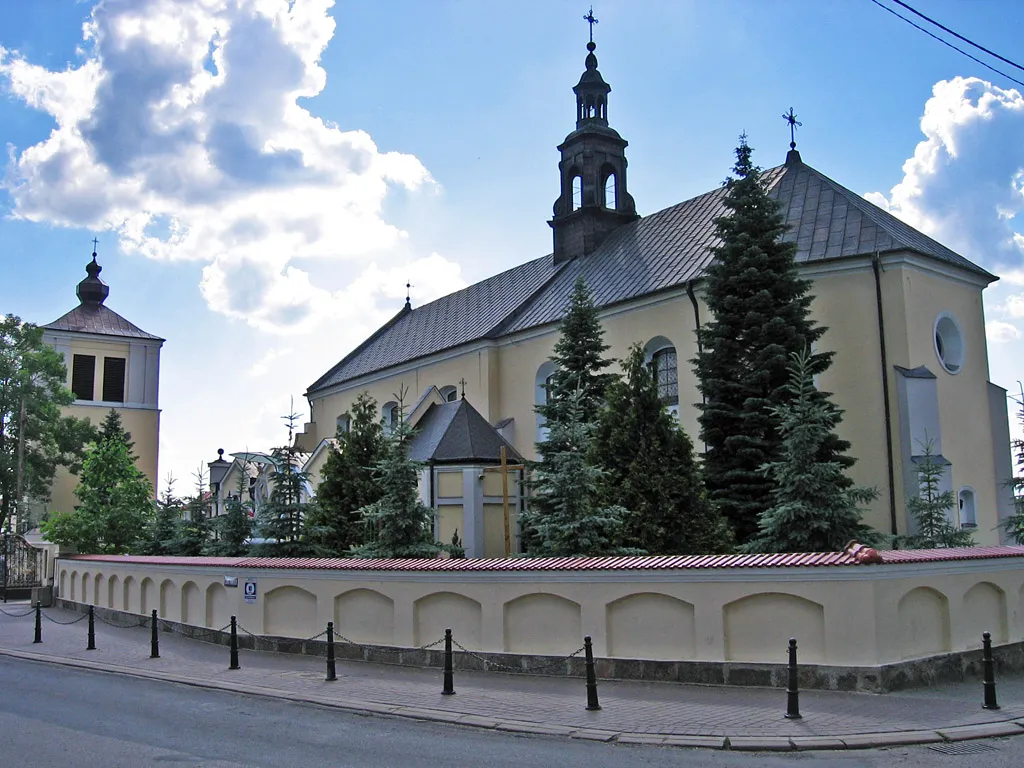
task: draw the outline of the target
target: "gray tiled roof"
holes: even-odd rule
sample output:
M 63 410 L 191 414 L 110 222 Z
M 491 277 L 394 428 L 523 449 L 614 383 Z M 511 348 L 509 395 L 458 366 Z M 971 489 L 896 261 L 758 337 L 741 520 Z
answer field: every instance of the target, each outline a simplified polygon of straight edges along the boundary
M 409 459 L 420 462 L 433 461 L 439 463 L 476 462 L 495 463 L 500 461 L 501 446 L 505 447 L 508 461 L 519 462 L 522 458 L 515 450 L 467 400 L 461 400 L 432 405 L 415 426 L 417 431 L 409 443 Z
M 82 304 L 61 317 L 42 327 L 53 330 L 163 341 L 160 337 L 147 333 L 102 304 Z
M 711 248 L 716 242 L 714 220 L 727 212 L 723 204 L 724 186 L 620 227 L 593 254 L 556 266 L 549 254 L 416 309 L 402 313 L 335 366 L 309 388 L 309 393 L 474 340 L 495 338 L 560 320 L 577 276 L 582 275 L 600 308 L 683 285 L 701 276 L 712 259 Z M 778 200 L 791 229 L 783 238 L 797 244 L 796 261 L 811 262 L 899 250 L 913 251 L 992 280 L 994 276 L 798 160 L 764 172 L 772 196 Z

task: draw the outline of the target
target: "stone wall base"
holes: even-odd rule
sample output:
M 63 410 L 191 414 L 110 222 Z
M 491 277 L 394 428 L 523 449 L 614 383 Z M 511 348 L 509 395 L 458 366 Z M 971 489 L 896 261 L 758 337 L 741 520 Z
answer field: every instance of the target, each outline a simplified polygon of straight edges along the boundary
M 799 665 L 799 684 L 801 689 L 853 691 L 878 693 L 966 680 L 982 680 L 982 651 L 978 649 L 933 656 L 873 667 L 849 667 L 830 665 Z M 680 661 L 598 658 L 596 662 L 597 676 L 603 679 L 666 682 L 692 684 L 786 688 L 788 670 L 786 665 L 748 662 Z M 582 655 L 569 658 L 553 656 L 473 651 L 469 653 L 457 651 L 453 658 L 454 669 L 520 674 L 585 677 L 585 664 Z M 420 667 L 443 668 L 443 648 L 424 649 L 350 643 L 338 640 L 335 649 L 337 659 Z M 327 641 L 269 636 L 254 636 L 240 630 L 237 635 L 241 649 L 326 657 Z M 226 646 L 230 644 L 230 633 L 161 619 L 162 631 Z M 1024 671 L 1024 642 L 993 647 L 996 674 Z M 128 625 L 148 617 L 113 609 L 94 607 L 97 617 Z M 58 598 L 54 601 L 57 607 L 81 613 L 88 611 L 88 605 Z

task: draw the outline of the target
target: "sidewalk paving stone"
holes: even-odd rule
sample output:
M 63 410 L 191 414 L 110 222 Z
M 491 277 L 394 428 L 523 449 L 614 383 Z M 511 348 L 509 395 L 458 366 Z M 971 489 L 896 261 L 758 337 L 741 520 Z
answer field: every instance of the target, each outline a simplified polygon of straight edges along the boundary
M 998 680 L 1001 711 L 981 709 L 981 682 L 974 681 L 912 691 L 875 694 L 821 691 L 801 691 L 802 720 L 785 720 L 786 695 L 784 690 L 599 680 L 601 711 L 587 711 L 583 679 L 456 671 L 456 696 L 441 695 L 441 670 L 337 660 L 337 681 L 325 682 L 325 660 L 318 657 L 241 650 L 241 670 L 228 670 L 228 647 L 161 632 L 161 658 L 149 659 L 149 630 L 142 627 L 123 628 L 97 623 L 97 650 L 85 651 L 85 623 L 66 625 L 44 622 L 42 644 L 32 644 L 32 618 L 0 616 L 0 653 L 155 679 L 307 702 L 374 714 L 400 716 L 484 728 L 587 739 L 721 749 L 727 737 L 732 749 L 790 750 L 860 748 L 1024 733 L 1024 676 Z M 49 608 L 44 613 L 62 622 L 76 618 L 76 613 Z

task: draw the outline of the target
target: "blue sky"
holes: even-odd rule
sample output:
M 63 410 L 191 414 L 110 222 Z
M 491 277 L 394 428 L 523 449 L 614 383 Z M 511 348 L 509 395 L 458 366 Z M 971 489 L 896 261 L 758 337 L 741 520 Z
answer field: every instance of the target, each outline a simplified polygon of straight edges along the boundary
M 226 451 L 266 449 L 284 439 L 280 418 L 313 380 L 401 306 L 408 277 L 418 304 L 551 250 L 548 220 L 557 191 L 557 145 L 574 126 L 572 89 L 584 66 L 587 6 L 560 0 L 507 3 L 440 0 L 359 2 L 320 0 L 47 0 L 0 4 L 0 138 L 9 153 L 0 193 L 0 309 L 45 324 L 75 305 L 74 292 L 96 235 L 113 308 L 146 330 L 168 338 L 163 355 L 161 477 L 172 471 L 183 487 L 196 466 Z M 792 105 L 803 123 L 797 140 L 805 161 L 1006 278 L 985 293 L 993 381 L 1015 390 L 1024 312 L 1023 226 L 1013 218 L 1024 202 L 1024 102 L 1013 83 L 932 40 L 867 0 L 632 0 L 603 3 L 594 8 L 600 70 L 611 85 L 609 121 L 629 142 L 629 186 L 642 215 L 711 189 L 727 175 L 738 133 L 744 130 L 764 167 L 783 162 L 789 138 L 781 113 Z M 916 0 L 918 9 L 1005 56 L 1024 59 L 1019 42 L 1024 5 L 1014 0 Z

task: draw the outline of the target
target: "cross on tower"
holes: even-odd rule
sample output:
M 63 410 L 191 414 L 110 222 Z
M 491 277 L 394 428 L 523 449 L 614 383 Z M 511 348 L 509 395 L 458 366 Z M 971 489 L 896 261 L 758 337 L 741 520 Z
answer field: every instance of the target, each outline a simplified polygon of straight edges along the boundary
M 795 134 L 796 127 L 802 126 L 801 122 L 797 121 L 796 116 L 792 107 L 790 107 L 788 113 L 785 113 L 781 116 L 789 123 L 791 134 L 791 138 L 790 149 L 796 149 Z
M 459 382 L 461 389 L 461 399 L 465 400 L 465 393 L 466 381 L 463 377 Z
M 593 10 L 592 6 L 591 6 L 587 15 L 583 16 L 584 20 L 588 22 L 590 29 L 590 42 L 593 43 L 593 25 L 598 23 L 598 19 L 593 15 Z
M 94 255 L 95 255 L 97 250 L 98 244 L 98 239 L 94 237 L 93 241 L 92 242 L 94 247 L 93 250 Z

